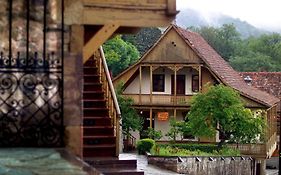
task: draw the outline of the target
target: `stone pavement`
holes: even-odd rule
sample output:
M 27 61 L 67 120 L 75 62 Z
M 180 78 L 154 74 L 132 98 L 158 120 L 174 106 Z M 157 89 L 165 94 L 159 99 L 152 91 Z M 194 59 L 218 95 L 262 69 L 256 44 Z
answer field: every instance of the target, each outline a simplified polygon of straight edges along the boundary
M 159 168 L 159 167 L 152 165 L 148 164 L 147 161 L 146 156 L 142 155 L 138 155 L 137 153 L 121 153 L 119 156 L 120 159 L 137 159 L 137 170 L 142 171 L 144 171 L 144 174 L 147 175 L 179 175 L 179 174 L 172 171 L 167 170 Z M 278 175 L 278 170 L 273 170 L 267 169 L 266 171 L 266 175 Z
M 147 175 L 177 175 L 179 174 L 172 171 L 167 170 L 159 168 L 156 166 L 148 164 L 147 161 L 146 156 L 142 155 L 137 155 L 137 153 L 123 153 L 119 155 L 119 159 L 137 159 L 137 170 L 142 171 L 144 171 L 144 174 Z

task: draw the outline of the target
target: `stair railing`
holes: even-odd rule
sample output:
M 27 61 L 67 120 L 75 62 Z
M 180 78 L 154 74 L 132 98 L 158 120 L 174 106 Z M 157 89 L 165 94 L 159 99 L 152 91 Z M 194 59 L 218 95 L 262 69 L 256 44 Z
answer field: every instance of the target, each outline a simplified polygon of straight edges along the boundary
M 103 85 L 103 89 L 105 93 L 106 103 L 107 101 L 107 106 L 109 110 L 109 115 L 111 119 L 112 126 L 114 127 L 114 134 L 116 137 L 116 156 L 120 155 L 119 154 L 120 133 L 120 120 L 121 114 L 119 106 L 114 88 L 111 78 L 110 72 L 109 72 L 103 49 L 101 45 L 99 49 L 101 54 L 100 59 L 97 59 L 98 70 L 100 75 L 101 81 Z

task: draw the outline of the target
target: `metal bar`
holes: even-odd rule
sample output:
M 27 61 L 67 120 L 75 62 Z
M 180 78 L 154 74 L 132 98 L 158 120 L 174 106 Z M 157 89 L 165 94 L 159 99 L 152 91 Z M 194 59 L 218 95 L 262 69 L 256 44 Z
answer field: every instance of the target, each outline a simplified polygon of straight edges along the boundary
M 27 0 L 26 3 L 26 66 L 28 66 L 29 52 L 29 30 L 30 22 L 29 24 L 30 20 L 30 0 Z
M 61 92 L 62 96 L 61 103 L 61 119 L 62 117 L 61 122 L 62 120 L 61 126 L 63 126 L 64 122 L 64 0 L 61 0 L 61 61 L 62 65 L 61 67 L 62 71 L 61 73 L 62 81 L 61 90 L 62 88 Z M 65 128 L 61 127 L 61 135 L 64 135 L 64 129 Z M 62 141 L 61 145 L 64 146 L 64 143 L 62 139 L 61 143 Z
M 47 0 L 44 0 L 44 5 L 43 9 L 44 7 L 43 11 L 44 9 L 43 24 L 43 67 L 47 66 L 45 65 L 46 59 L 46 35 L 47 29 L 46 31 L 47 25 Z
M 9 4 L 9 66 L 11 66 L 12 50 L 12 6 L 13 0 L 8 0 Z

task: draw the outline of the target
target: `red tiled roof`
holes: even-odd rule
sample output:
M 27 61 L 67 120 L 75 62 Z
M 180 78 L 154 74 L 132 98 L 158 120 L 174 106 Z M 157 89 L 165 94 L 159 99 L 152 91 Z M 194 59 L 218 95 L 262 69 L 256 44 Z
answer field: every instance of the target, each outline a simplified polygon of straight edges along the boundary
M 174 27 L 190 46 L 204 61 L 209 67 L 218 77 L 223 83 L 235 89 L 245 96 L 269 107 L 274 105 L 280 101 L 279 99 L 274 96 L 246 84 L 243 79 L 223 58 L 197 33 L 186 30 L 174 25 Z

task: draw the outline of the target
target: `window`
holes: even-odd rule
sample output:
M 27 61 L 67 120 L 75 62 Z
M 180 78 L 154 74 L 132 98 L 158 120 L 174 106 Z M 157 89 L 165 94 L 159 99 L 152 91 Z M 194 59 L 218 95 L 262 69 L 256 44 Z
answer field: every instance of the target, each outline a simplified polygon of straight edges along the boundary
M 165 90 L 165 75 L 163 74 L 154 74 L 153 77 L 153 91 L 156 92 L 164 92 Z
M 199 90 L 199 76 L 197 75 L 192 75 L 192 92 L 198 92 Z

